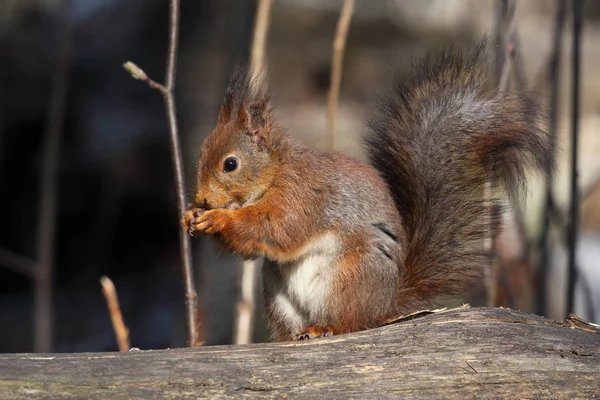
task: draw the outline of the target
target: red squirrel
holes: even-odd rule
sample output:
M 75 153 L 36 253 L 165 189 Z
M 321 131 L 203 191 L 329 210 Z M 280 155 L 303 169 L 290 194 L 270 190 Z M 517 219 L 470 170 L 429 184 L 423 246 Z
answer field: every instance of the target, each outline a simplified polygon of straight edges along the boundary
M 264 80 L 251 81 L 243 67 L 234 70 L 215 128 L 202 144 L 193 209 L 186 212 L 182 222 L 192 236 L 198 233 L 215 236 L 227 249 L 246 258 L 265 257 L 263 269 L 265 308 L 275 340 L 300 340 L 373 328 L 392 317 L 431 307 L 437 297 L 465 293 L 481 275 L 486 255 L 483 245 L 492 215 L 482 196 L 485 182 L 502 182 L 510 190 L 524 186 L 524 168 L 531 166 L 544 170 L 553 164 L 548 135 L 538 127 L 538 106 L 531 95 L 500 93 L 491 86 L 489 75 L 488 46 L 483 42 L 469 48 L 450 45 L 430 54 L 413 65 L 412 73 L 405 79 L 397 79 L 391 92 L 381 100 L 364 138 L 370 164 L 338 153 L 312 149 L 296 140 L 274 121 Z

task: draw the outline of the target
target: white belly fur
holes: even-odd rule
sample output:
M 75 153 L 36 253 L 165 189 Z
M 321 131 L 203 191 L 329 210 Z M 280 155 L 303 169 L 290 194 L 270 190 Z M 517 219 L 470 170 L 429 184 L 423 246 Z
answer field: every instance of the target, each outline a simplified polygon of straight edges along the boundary
M 280 270 L 282 278 L 279 292 L 275 294 L 274 299 L 275 309 L 280 318 L 284 319 L 291 329 L 297 332 L 322 319 L 326 313 L 325 304 L 333 275 L 332 271 L 335 267 L 339 250 L 339 237 L 332 233 L 327 233 L 309 242 L 298 254 L 298 257 L 292 261 L 280 264 Z

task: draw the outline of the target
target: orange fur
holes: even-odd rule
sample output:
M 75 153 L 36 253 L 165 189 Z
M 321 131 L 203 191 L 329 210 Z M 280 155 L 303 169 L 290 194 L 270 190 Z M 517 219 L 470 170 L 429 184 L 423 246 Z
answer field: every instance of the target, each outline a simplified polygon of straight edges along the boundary
M 332 152 L 315 151 L 296 141 L 273 121 L 266 86 L 260 82 L 251 85 L 245 70 L 236 68 L 226 94 L 215 129 L 202 145 L 198 166 L 195 208 L 187 212 L 182 221 L 188 232 L 215 236 L 231 251 L 247 258 L 263 255 L 267 261 L 263 269 L 266 310 L 274 337 L 279 340 L 305 339 L 377 327 L 388 318 L 426 308 L 439 296 L 464 293 L 478 280 L 485 257 L 482 245 L 491 215 L 482 198 L 482 186 L 493 177 L 502 178 L 510 190 L 522 187 L 523 167 L 528 164 L 544 169 L 553 163 L 546 134 L 537 128 L 535 102 L 525 95 L 515 97 L 486 89 L 484 45 L 467 52 L 451 47 L 417 65 L 410 78 L 399 82 L 369 125 L 372 131 L 366 140 L 372 165 Z

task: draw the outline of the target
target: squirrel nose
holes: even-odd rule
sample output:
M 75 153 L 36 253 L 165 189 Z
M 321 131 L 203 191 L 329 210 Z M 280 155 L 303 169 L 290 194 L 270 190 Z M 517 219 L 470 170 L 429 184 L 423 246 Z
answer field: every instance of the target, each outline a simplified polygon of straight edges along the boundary
M 206 196 L 202 195 L 197 195 L 195 201 L 197 207 L 200 208 L 204 209 L 208 209 L 210 208 L 208 204 Z

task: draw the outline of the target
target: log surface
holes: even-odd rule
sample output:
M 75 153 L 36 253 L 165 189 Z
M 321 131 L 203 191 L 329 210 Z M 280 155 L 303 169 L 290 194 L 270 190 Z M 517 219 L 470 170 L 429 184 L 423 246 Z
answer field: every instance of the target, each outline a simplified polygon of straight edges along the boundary
M 476 308 L 449 310 L 368 331 L 303 342 L 274 343 L 119 353 L 41 354 L 0 354 L 0 399 L 84 398 L 91 399 L 218 398 L 393 398 L 405 397 L 438 398 L 600 398 L 600 335 L 594 328 L 581 330 L 540 317 L 506 309 Z

